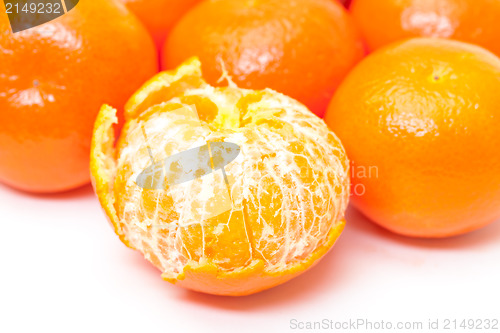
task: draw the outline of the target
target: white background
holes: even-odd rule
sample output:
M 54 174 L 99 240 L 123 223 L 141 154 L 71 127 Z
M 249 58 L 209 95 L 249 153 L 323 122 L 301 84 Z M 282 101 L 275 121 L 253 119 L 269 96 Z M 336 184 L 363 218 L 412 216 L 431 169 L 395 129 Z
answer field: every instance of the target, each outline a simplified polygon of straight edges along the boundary
M 445 319 L 500 319 L 500 222 L 468 235 L 444 240 L 416 240 L 396 236 L 372 224 L 354 210 L 349 210 L 347 227 L 336 246 L 315 268 L 290 282 L 265 292 L 241 298 L 219 297 L 190 292 L 163 281 L 159 272 L 143 259 L 141 254 L 125 247 L 114 234 L 103 214 L 90 186 L 65 194 L 35 197 L 0 186 L 0 332 L 238 332 L 312 332 L 308 330 L 291 329 L 291 320 L 306 321 L 334 320 L 339 322 L 360 319 L 378 322 L 422 321 L 426 329 L 429 319 L 440 319 L 442 327 Z M 453 329 L 446 332 L 468 332 L 473 330 Z

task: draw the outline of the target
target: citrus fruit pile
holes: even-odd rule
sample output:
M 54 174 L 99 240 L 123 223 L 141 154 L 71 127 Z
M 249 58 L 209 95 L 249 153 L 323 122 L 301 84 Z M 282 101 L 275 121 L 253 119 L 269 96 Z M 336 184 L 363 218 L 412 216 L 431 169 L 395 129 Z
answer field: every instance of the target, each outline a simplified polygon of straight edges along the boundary
M 221 295 L 247 295 L 281 284 L 313 266 L 334 244 L 345 225 L 344 216 L 350 195 L 354 206 L 380 226 L 403 236 L 437 238 L 461 235 L 500 219 L 500 96 L 497 92 L 500 86 L 500 2 L 491 0 L 293 0 L 81 0 L 71 11 L 39 26 L 13 33 L 6 12 L 0 12 L 0 182 L 28 192 L 49 193 L 70 190 L 88 183 L 91 175 L 98 198 L 122 242 L 139 251 L 162 272 L 163 279 L 194 290 Z

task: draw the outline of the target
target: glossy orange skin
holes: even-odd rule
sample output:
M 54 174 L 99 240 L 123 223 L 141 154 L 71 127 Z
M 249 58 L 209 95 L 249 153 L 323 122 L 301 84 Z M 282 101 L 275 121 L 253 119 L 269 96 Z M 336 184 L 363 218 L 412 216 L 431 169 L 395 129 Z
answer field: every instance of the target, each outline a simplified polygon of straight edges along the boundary
M 498 21 L 500 14 L 500 1 L 494 0 L 360 0 L 353 0 L 350 9 L 352 14 L 362 31 L 370 50 L 374 50 L 397 40 L 413 37 L 437 37 L 454 39 L 479 45 L 491 51 L 500 56 L 500 44 L 498 40 L 500 35 L 500 25 Z
M 340 138 L 353 164 L 352 177 L 353 188 L 359 193 L 351 201 L 364 214 L 380 225 L 399 234 L 418 237 L 443 237 L 461 234 L 477 229 L 500 218 L 500 95 L 497 90 L 500 85 L 500 59 L 482 48 L 469 44 L 450 40 L 419 38 L 393 44 L 370 55 L 351 72 L 338 90 L 325 117 L 327 123 Z
M 108 102 L 123 106 L 129 96 L 157 70 L 156 52 L 151 38 L 140 22 L 121 4 L 106 0 L 83 0 L 67 14 L 45 24 L 16 34 L 12 34 L 2 3 L 0 10 L 0 181 L 15 188 L 31 192 L 57 192 L 76 188 L 89 182 L 89 155 L 93 124 L 102 103 Z
M 322 116 L 335 90 L 347 73 L 364 55 L 364 47 L 357 29 L 349 15 L 339 2 L 328 0 L 299 0 L 295 1 L 267 0 L 238 1 L 234 0 L 212 0 L 203 2 L 188 12 L 173 30 L 169 39 L 165 45 L 162 60 L 164 70 L 174 68 L 191 56 L 198 56 L 203 64 L 203 70 L 209 83 L 213 85 L 217 84 L 222 75 L 224 67 L 234 82 L 242 88 L 260 89 L 271 88 L 299 100 L 317 115 Z
M 146 27 L 152 36 L 159 51 L 161 49 L 170 31 L 175 24 L 188 10 L 202 0 L 121 0 L 142 22 Z

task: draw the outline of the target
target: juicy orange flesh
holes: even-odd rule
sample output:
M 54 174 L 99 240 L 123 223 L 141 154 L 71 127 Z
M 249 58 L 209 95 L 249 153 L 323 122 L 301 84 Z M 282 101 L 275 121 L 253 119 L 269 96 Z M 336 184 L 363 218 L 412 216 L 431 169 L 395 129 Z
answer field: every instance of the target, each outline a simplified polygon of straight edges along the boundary
M 268 274 L 279 274 L 313 256 L 316 250 L 332 244 L 330 237 L 336 238 L 343 225 L 343 216 L 348 202 L 349 178 L 349 164 L 342 146 L 336 137 L 323 122 L 294 100 L 270 90 L 252 91 L 233 87 L 214 88 L 194 79 L 192 73 L 178 74 L 194 63 L 180 68 L 174 73 L 162 73 L 143 87 L 129 102 L 126 115 L 127 121 L 116 147 L 115 173 L 110 187 L 119 226 L 127 241 L 163 272 L 167 280 L 180 279 L 186 267 L 199 266 L 216 267 L 218 272 L 233 272 L 262 262 Z M 164 190 L 144 190 L 136 184 L 137 175 L 152 163 L 148 147 L 157 161 L 204 144 L 218 141 L 230 142 L 239 145 L 241 151 L 237 158 L 224 168 L 229 186 L 224 181 L 223 173 L 219 171 Z M 229 197 L 230 209 L 220 214 L 201 219 L 208 210 L 223 207 Z M 174 79 L 175 97 L 163 85 L 171 85 Z M 190 113 L 199 115 L 199 119 L 185 116 Z M 187 83 L 182 81 L 183 75 L 189 78 Z M 167 92 L 163 101 L 160 92 Z M 189 82 L 196 82 L 191 88 Z

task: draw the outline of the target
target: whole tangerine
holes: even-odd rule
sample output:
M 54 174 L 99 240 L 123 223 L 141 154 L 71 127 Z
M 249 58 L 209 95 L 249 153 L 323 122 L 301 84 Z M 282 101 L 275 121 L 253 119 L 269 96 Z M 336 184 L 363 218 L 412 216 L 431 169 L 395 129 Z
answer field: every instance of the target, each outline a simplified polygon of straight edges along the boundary
M 139 21 L 122 4 L 104 0 L 82 0 L 70 11 L 54 20 L 30 29 L 15 33 L 11 33 L 8 18 L 4 11 L 0 16 L 0 181 L 15 188 L 31 192 L 60 192 L 81 186 L 90 182 L 89 155 L 93 124 L 101 105 L 106 102 L 122 107 L 133 92 L 157 71 L 157 60 L 155 48 L 150 36 Z
M 434 238 L 458 235 L 480 228 L 500 218 L 500 113 L 498 88 L 500 84 L 500 59 L 490 52 L 478 46 L 445 39 L 419 38 L 395 43 L 372 53 L 351 72 L 335 94 L 324 120 L 340 137 L 353 164 L 352 173 L 353 186 L 359 189 L 351 201 L 365 215 L 383 227 L 406 236 Z
M 350 9 L 353 16 L 361 30 L 370 50 L 374 50 L 401 39 L 416 37 L 435 37 L 455 39 L 481 46 L 500 56 L 500 44 L 497 39 L 500 34 L 500 26 L 497 21 L 500 16 L 500 1 L 491 0 L 358 0 L 353 0 Z
M 163 50 L 162 61 L 164 70 L 174 68 L 190 57 L 195 56 L 202 60 L 205 77 L 211 85 L 216 85 L 223 74 L 228 74 L 238 86 L 251 89 L 261 89 L 270 88 L 289 96 L 303 103 L 318 116 L 322 116 L 335 90 L 347 73 L 364 55 L 364 45 L 356 26 L 344 7 L 335 0 L 299 0 L 293 1 L 271 0 L 249 0 L 245 1 L 223 0 L 204 1 L 189 11 L 174 28 Z

